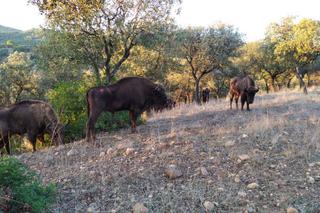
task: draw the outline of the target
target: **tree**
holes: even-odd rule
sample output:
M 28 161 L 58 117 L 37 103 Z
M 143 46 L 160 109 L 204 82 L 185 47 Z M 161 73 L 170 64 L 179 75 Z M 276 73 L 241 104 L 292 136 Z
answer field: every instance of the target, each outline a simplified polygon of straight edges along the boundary
M 70 33 L 51 30 L 42 30 L 42 40 L 37 47 L 33 50 L 36 60 L 37 68 L 42 75 L 41 82 L 41 88 L 46 90 L 53 87 L 58 83 L 61 82 L 80 80 L 83 72 L 88 69 L 93 70 L 97 85 L 101 85 L 101 80 L 100 65 L 102 60 L 102 56 L 99 51 L 99 47 L 100 43 L 93 38 L 90 43 L 88 39 L 78 35 L 76 40 Z
M 309 65 L 314 63 L 320 55 L 320 22 L 310 19 L 303 19 L 295 25 L 294 18 L 290 17 L 282 20 L 280 24 L 274 23 L 270 25 L 267 35 L 272 42 L 276 44 L 275 50 L 275 54 L 278 56 L 279 60 L 287 64 L 295 74 L 300 84 L 300 88 L 303 88 L 304 93 L 307 93 L 307 89 L 305 83 L 303 79 L 307 73 L 309 69 L 304 68 Z
M 220 70 L 220 71 L 230 63 L 229 58 L 237 55 L 237 51 L 239 47 L 243 44 L 240 34 L 234 30 L 232 26 L 222 25 L 224 24 L 219 24 L 213 27 L 205 28 L 190 28 L 185 30 L 181 30 L 178 36 L 180 37 L 182 44 L 182 56 L 185 60 L 189 67 L 189 71 L 190 71 L 194 80 L 195 90 L 195 95 L 196 101 L 199 105 L 201 101 L 200 94 L 200 83 L 202 78 L 208 74 L 214 71 Z
M 172 20 L 170 16 L 172 11 L 178 0 L 153 0 L 149 1 L 139 0 L 134 0 L 124 1 L 120 0 L 110 1 L 100 0 L 84 1 L 80 0 L 68 1 L 44 0 L 30 0 L 30 2 L 38 6 L 41 12 L 46 16 L 49 23 L 53 28 L 62 31 L 66 31 L 70 33 L 75 37 L 82 36 L 90 41 L 93 39 L 98 40 L 102 44 L 99 48 L 99 52 L 103 57 L 103 61 L 99 63 L 99 68 L 102 63 L 104 69 L 105 77 L 105 83 L 109 84 L 111 80 L 117 73 L 123 63 L 127 60 L 130 55 L 132 48 L 139 43 L 139 39 L 143 34 L 150 33 L 155 30 L 158 26 L 162 26 L 168 23 Z
M 0 83 L 1 81 L 0 88 L 0 105 L 6 105 L 14 103 L 21 99 L 21 97 L 26 96 L 33 95 L 36 93 L 38 76 L 36 74 L 32 69 L 32 64 L 30 58 L 30 54 L 24 53 L 15 52 L 8 56 L 8 57 L 0 66 Z
M 260 45 L 260 47 L 258 51 L 261 51 L 261 54 L 260 61 L 258 61 L 259 66 L 260 64 L 261 72 L 266 73 L 269 78 L 271 82 L 271 86 L 273 91 L 276 91 L 280 89 L 278 84 L 277 86 L 277 81 L 279 77 L 287 72 L 289 68 L 287 67 L 287 63 L 286 63 L 279 59 L 275 53 L 276 44 L 272 43 L 268 38 L 265 38 Z

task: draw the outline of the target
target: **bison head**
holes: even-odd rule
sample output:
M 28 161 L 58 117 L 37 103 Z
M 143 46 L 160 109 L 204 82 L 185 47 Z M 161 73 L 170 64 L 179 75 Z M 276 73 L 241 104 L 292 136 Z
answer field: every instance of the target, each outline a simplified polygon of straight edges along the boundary
M 251 104 L 254 102 L 254 98 L 255 94 L 259 91 L 259 88 L 251 87 L 247 88 L 249 89 L 245 89 L 245 93 L 247 97 L 247 101 L 250 105 Z
M 57 146 L 63 144 L 64 136 L 64 132 L 66 125 L 60 124 L 62 123 L 58 123 L 54 126 L 51 137 L 52 136 L 51 140 L 53 144 Z
M 153 90 L 153 98 L 152 96 L 153 102 L 153 108 L 157 110 L 161 110 L 168 107 L 168 99 L 165 93 L 165 91 L 163 87 L 159 85 L 157 85 Z

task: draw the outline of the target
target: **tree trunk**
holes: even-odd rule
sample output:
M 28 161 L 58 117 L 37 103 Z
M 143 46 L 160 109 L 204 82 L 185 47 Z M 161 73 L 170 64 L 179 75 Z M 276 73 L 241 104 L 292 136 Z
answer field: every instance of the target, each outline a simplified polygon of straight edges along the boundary
M 310 87 L 311 85 L 310 76 L 307 72 L 307 86 Z
M 304 94 L 307 94 L 308 93 L 307 90 L 305 83 L 303 79 L 304 75 L 305 74 L 301 73 L 301 71 L 299 67 L 296 67 L 296 75 L 299 81 L 300 86 L 300 90 L 302 87 Z
M 101 78 L 99 70 L 100 69 L 96 66 L 94 66 L 94 70 L 96 78 L 96 84 L 100 86 L 101 84 Z
M 271 85 L 274 92 L 278 91 L 277 90 L 277 88 L 275 84 L 276 83 L 275 80 L 275 76 L 271 76 Z
M 269 89 L 268 80 L 264 78 L 265 85 L 267 94 L 269 93 Z
M 195 93 L 196 103 L 200 105 L 201 104 L 200 89 L 200 79 L 196 79 L 195 82 Z
M 110 84 L 111 82 L 112 77 L 111 74 L 111 70 L 109 64 L 107 64 L 105 65 L 106 75 L 105 84 L 106 86 Z
M 286 86 L 288 89 L 292 86 L 291 85 L 292 78 L 289 78 L 287 82 Z

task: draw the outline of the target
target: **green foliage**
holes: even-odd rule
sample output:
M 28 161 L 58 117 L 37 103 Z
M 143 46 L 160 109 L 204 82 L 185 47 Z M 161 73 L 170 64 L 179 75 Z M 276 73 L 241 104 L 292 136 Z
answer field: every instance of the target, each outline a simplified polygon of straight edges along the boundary
M 50 184 L 47 186 L 43 186 L 38 175 L 33 171 L 32 171 L 25 165 L 15 158 L 9 157 L 4 157 L 0 159 L 0 188 L 2 192 L 0 195 L 3 198 L 9 198 L 0 201 L 0 207 L 6 207 L 5 211 L 14 212 L 33 212 L 38 213 L 45 212 L 49 207 L 55 200 L 55 192 L 56 190 L 54 185 Z
M 93 52 L 90 47 L 86 51 L 89 56 L 94 53 L 94 69 L 103 67 L 105 84 L 109 84 L 118 72 L 123 63 L 129 58 L 132 48 L 140 42 L 140 39 L 143 34 L 154 32 L 155 28 L 159 26 L 163 27 L 172 21 L 171 14 L 176 4 L 181 2 L 178 0 L 165 0 L 143 1 L 140 0 L 127 2 L 125 1 L 102 1 L 98 0 L 88 1 L 79 0 L 60 2 L 49 0 L 30 0 L 30 2 L 38 6 L 40 11 L 44 14 L 54 30 L 57 29 L 70 33 L 73 37 L 76 43 L 79 36 L 84 39 L 87 44 L 99 42 L 101 45 L 95 47 Z M 96 56 L 103 56 L 102 60 Z
M 197 103 L 200 103 L 200 82 L 207 74 L 214 72 L 220 72 L 226 69 L 231 63 L 230 58 L 238 56 L 238 50 L 243 44 L 241 36 L 232 26 L 221 24 L 206 28 L 189 28 L 185 30 L 180 30 L 177 34 L 177 39 L 181 46 L 181 55 L 188 67 L 188 69 L 194 80 L 195 88 L 195 95 Z
M 24 97 L 28 97 L 36 93 L 37 87 L 37 80 L 38 76 L 32 69 L 32 63 L 29 54 L 25 53 L 13 52 L 0 66 L 0 83 L 1 81 L 0 90 L 0 105 L 5 105 L 14 103 Z
M 39 35 L 39 30 L 21 31 L 16 29 L 5 27 L 4 27 L 0 25 L 0 62 L 4 60 L 7 56 L 8 57 L 11 52 L 15 51 L 22 52 L 26 52 L 28 53 L 32 51 L 32 48 L 36 46 L 41 38 Z
M 84 136 L 84 131 L 87 114 L 86 109 L 86 91 L 93 85 L 85 81 L 80 81 L 78 82 L 63 82 L 56 85 L 54 89 L 48 92 L 47 95 L 48 99 L 55 109 L 57 109 L 61 119 L 63 123 L 69 123 L 68 127 L 65 131 L 65 140 L 69 141 L 73 139 L 79 138 Z

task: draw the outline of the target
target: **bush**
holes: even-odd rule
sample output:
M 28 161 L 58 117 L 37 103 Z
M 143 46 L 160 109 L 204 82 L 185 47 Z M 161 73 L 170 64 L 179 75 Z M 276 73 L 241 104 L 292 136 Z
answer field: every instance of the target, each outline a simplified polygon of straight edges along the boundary
M 52 183 L 47 186 L 43 186 L 38 175 L 33 171 L 29 170 L 29 168 L 25 165 L 15 158 L 11 157 L 4 157 L 0 159 L 0 195 L 2 199 L 0 199 L 0 210 L 6 212 L 45 212 L 49 207 L 55 200 L 55 187 Z

